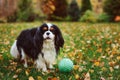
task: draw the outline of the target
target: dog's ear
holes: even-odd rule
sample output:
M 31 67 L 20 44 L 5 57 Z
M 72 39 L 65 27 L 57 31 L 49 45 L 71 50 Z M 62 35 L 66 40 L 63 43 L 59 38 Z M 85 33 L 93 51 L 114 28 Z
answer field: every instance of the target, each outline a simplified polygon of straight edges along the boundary
M 55 39 L 55 45 L 58 51 L 59 51 L 60 47 L 63 47 L 64 43 L 64 40 L 61 32 L 59 28 L 55 25 L 54 26 L 56 30 Z
M 35 43 L 34 41 L 35 46 L 39 49 L 37 50 L 42 49 L 43 41 L 43 36 L 41 32 L 40 28 L 41 27 L 37 28 L 36 34 L 35 34 L 34 39 Z

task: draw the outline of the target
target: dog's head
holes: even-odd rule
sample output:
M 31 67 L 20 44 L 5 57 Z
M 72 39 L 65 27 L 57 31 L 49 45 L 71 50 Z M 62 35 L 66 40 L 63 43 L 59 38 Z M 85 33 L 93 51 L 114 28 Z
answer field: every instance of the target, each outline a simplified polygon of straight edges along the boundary
M 54 41 L 55 39 L 55 37 L 57 33 L 56 26 L 52 24 L 48 23 L 43 24 L 40 28 L 40 30 L 42 34 L 44 40 L 47 41 Z
M 41 25 L 37 30 L 37 32 L 36 39 L 38 43 L 35 43 L 37 44 L 42 41 L 42 42 L 44 41 L 51 42 L 49 41 L 54 41 L 56 48 L 60 49 L 59 48 L 59 47 L 63 47 L 64 43 L 64 38 L 63 40 L 62 34 L 60 30 L 56 25 L 49 23 L 45 23 Z M 38 41 L 39 41 L 40 42 L 38 42 Z

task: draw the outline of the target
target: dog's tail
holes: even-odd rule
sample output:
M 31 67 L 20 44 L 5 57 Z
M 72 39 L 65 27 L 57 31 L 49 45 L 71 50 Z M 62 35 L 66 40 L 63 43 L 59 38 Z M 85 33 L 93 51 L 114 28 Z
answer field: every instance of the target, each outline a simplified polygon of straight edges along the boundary
M 15 40 L 11 48 L 10 53 L 15 59 L 16 57 L 16 59 L 20 57 L 20 55 L 17 48 L 17 40 Z

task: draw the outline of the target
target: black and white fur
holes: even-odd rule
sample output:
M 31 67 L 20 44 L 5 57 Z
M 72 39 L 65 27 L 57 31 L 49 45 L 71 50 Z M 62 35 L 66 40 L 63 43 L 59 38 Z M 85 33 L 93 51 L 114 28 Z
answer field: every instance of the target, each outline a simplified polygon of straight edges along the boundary
M 64 40 L 63 38 L 60 30 L 56 25 L 49 23 L 44 23 L 44 24 L 37 28 L 27 29 L 28 30 L 23 30 L 17 38 L 12 46 L 10 51 L 11 55 L 15 58 L 19 58 L 20 60 L 24 61 L 24 66 L 27 67 L 27 58 L 32 58 L 34 62 L 34 63 L 38 69 L 42 69 L 42 71 L 47 71 L 47 68 L 53 68 L 53 66 L 52 65 L 55 60 L 58 53 L 60 49 L 61 46 L 62 48 L 64 44 Z

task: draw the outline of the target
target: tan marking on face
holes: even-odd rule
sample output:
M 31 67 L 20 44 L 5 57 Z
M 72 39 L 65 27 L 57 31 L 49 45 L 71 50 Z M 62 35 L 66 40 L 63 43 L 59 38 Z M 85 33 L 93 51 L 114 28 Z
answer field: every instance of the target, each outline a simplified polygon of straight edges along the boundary
M 47 30 L 47 27 L 43 27 L 43 30 Z
M 53 31 L 54 29 L 55 28 L 51 27 L 50 30 Z

